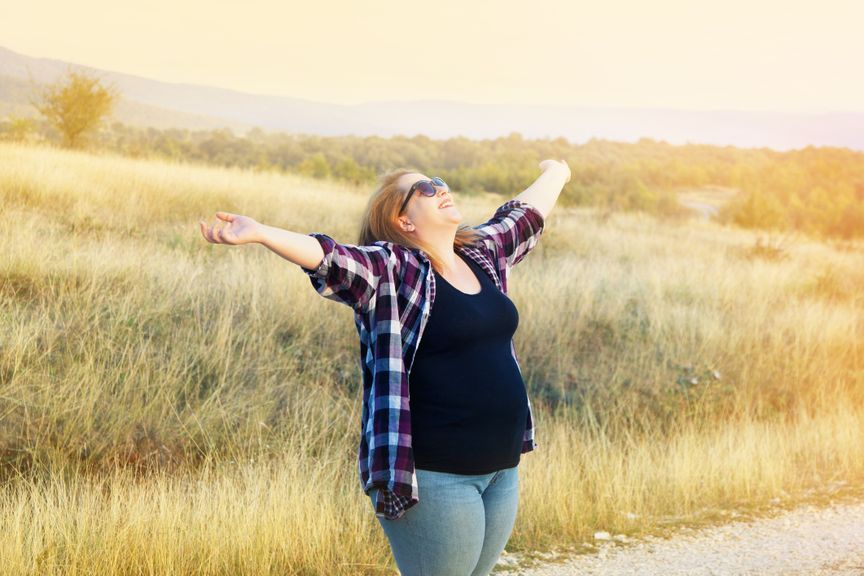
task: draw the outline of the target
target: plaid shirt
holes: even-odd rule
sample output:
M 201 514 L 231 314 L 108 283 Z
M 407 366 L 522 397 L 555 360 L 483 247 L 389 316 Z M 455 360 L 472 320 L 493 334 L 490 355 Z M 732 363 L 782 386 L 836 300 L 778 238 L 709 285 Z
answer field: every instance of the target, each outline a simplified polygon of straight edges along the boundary
M 352 307 L 359 338 L 364 393 L 361 422 L 362 431 L 358 453 L 360 478 L 364 493 L 379 487 L 375 506 L 376 516 L 396 520 L 409 508 L 419 502 L 418 485 L 413 460 L 408 380 L 414 357 L 435 298 L 435 276 L 430 274 L 431 262 L 423 251 L 384 241 L 365 246 L 340 244 L 324 233 L 311 233 L 320 243 L 325 255 L 316 270 L 301 267 L 321 296 Z M 483 242 L 475 247 L 454 247 L 455 251 L 472 259 L 488 274 L 502 292 L 506 295 L 508 272 L 537 245 L 544 226 L 543 216 L 534 206 L 513 198 L 500 206 L 489 221 L 473 228 L 482 234 Z M 528 452 L 536 448 L 530 400 L 521 453 Z M 521 373 L 512 338 L 511 352 Z

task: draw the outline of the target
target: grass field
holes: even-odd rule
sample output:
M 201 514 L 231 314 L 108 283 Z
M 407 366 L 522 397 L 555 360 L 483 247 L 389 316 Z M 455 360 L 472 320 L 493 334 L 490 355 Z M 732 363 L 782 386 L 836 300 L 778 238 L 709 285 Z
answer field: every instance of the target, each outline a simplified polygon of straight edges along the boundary
M 333 574 L 386 574 L 396 572 L 386 540 L 359 485 L 356 458 L 362 400 L 356 336 L 350 309 L 319 297 L 300 268 L 259 246 L 211 246 L 200 236 L 197 221 L 221 210 L 249 215 L 267 224 L 302 232 L 322 231 L 345 243 L 354 243 L 365 198 L 371 192 L 293 176 L 147 161 L 0 143 L 0 533 L 0 574 Z M 598 530 L 627 534 L 655 533 L 674 522 L 697 523 L 770 502 L 793 503 L 836 484 L 860 485 L 864 471 L 864 246 L 801 241 L 777 251 L 756 244 L 756 234 L 697 220 L 661 222 L 639 214 L 602 214 L 584 208 L 553 211 L 536 251 L 514 270 L 510 295 L 521 315 L 515 343 L 535 412 L 537 448 L 520 463 L 521 507 L 507 551 L 536 552 L 583 542 Z M 452 191 L 467 223 L 481 223 L 505 198 L 468 196 Z

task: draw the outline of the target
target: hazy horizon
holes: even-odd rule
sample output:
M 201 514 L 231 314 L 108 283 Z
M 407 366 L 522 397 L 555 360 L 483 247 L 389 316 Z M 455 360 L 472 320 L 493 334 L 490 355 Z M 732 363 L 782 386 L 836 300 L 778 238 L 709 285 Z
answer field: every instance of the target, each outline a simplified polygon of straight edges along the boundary
M 282 96 L 334 104 L 358 104 L 375 101 L 443 100 L 469 103 L 652 109 L 765 111 L 809 113 L 864 112 L 864 80 L 850 72 L 851 55 L 864 53 L 864 38 L 856 32 L 857 23 L 864 20 L 864 6 L 848 0 L 829 0 L 816 8 L 773 1 L 748 6 L 743 0 L 720 3 L 672 0 L 646 5 L 615 1 L 600 5 L 548 1 L 533 5 L 481 1 L 462 5 L 450 0 L 420 7 L 387 0 L 371 5 L 343 2 L 336 6 L 253 1 L 244 11 L 197 0 L 180 4 L 157 0 L 141 13 L 105 0 L 85 0 L 74 4 L 37 0 L 5 7 L 0 32 L 4 47 L 28 56 L 55 59 L 167 82 L 211 86 L 252 94 Z

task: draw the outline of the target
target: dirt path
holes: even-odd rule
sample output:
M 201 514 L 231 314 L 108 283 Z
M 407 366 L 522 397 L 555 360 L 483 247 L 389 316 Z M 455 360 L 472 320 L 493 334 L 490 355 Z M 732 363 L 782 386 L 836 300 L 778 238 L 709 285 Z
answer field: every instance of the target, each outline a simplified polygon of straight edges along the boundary
M 798 575 L 864 576 L 864 502 L 848 502 L 819 507 L 808 505 L 767 517 L 698 529 L 681 528 L 670 538 L 649 537 L 631 542 L 597 541 L 597 553 L 580 555 L 560 563 L 506 572 L 525 576 L 616 575 L 664 576 L 731 575 L 787 576 Z M 506 555 L 501 568 L 509 564 L 515 568 L 516 555 Z

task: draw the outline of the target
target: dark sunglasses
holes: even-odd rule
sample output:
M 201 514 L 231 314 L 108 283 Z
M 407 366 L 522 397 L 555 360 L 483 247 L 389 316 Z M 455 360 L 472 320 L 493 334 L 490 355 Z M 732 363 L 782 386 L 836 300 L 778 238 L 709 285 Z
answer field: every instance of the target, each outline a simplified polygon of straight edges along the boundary
M 400 209 L 399 214 L 403 212 L 409 200 L 412 196 L 415 189 L 425 196 L 430 197 L 435 196 L 437 192 L 436 187 L 441 188 L 442 187 L 449 190 L 448 186 L 440 177 L 434 177 L 430 180 L 421 180 L 414 183 L 406 195 L 406 197 Z

